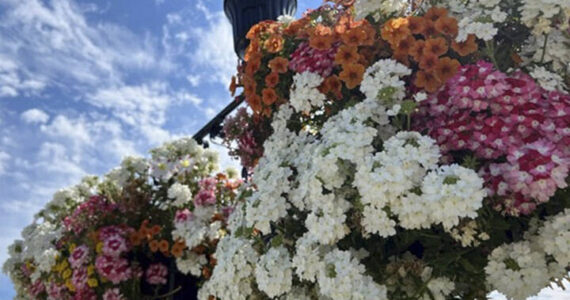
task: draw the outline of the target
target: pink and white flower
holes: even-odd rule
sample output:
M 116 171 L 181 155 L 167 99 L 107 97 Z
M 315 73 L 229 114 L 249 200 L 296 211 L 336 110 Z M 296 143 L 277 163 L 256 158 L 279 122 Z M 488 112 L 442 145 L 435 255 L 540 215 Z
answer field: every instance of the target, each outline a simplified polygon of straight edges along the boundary
M 145 275 L 146 281 L 150 284 L 157 285 L 162 284 L 166 284 L 167 280 L 166 277 L 168 273 L 168 270 L 166 266 L 162 264 L 158 263 L 149 266 L 149 267 L 146 271 Z

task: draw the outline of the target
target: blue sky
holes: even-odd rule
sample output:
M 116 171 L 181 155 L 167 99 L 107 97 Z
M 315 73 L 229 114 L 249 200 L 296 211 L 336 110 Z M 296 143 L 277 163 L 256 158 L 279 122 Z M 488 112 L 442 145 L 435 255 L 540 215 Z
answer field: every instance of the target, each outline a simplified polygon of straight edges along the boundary
M 231 100 L 227 88 L 230 78 L 234 73 L 237 59 L 233 51 L 231 28 L 222 11 L 222 0 L 0 0 L 0 216 L 0 263 L 6 259 L 6 248 L 56 190 L 78 182 L 86 174 L 101 175 L 117 165 L 123 156 L 134 154 L 145 155 L 149 149 L 169 139 L 193 134 Z M 8 278 L 3 273 L 0 277 L 0 300 L 11 299 L 14 294 Z M 297 13 L 319 6 L 320 0 L 300 1 Z

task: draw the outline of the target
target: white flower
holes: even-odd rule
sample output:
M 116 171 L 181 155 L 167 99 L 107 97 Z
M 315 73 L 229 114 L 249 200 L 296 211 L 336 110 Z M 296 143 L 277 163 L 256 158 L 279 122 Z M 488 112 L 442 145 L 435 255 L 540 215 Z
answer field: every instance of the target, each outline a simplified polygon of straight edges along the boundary
M 503 245 L 494 249 L 489 257 L 488 265 L 485 268 L 487 283 L 494 288 L 508 297 L 517 300 L 522 300 L 537 294 L 543 288 L 549 284 L 549 272 L 543 252 L 532 249 L 531 244 L 527 241 L 523 241 L 516 243 Z
M 427 99 L 427 94 L 424 92 L 419 92 L 414 95 L 414 100 L 419 103 Z
M 277 20 L 278 22 L 283 24 L 286 25 L 294 21 L 295 19 L 295 17 L 290 15 L 282 15 L 277 18 Z
M 360 264 L 358 260 L 352 257 L 349 251 L 342 251 L 338 249 L 334 249 L 325 255 L 321 269 L 318 275 L 318 281 L 320 289 L 320 293 L 326 296 L 336 299 L 387 299 L 386 292 L 386 288 L 374 282 L 372 278 L 364 274 L 365 270 L 364 265 Z
M 321 268 L 320 248 L 317 242 L 312 239 L 306 232 L 302 237 L 297 240 L 296 243 L 295 254 L 292 261 L 292 265 L 295 269 L 295 273 L 300 279 L 312 282 L 316 281 L 316 276 Z
M 358 20 L 363 19 L 371 14 L 378 21 L 382 16 L 387 17 L 394 13 L 398 12 L 402 10 L 406 7 L 407 2 L 402 0 L 357 0 L 354 5 L 354 7 L 356 14 L 355 19 Z
M 538 242 L 547 254 L 552 255 L 559 265 L 564 266 L 568 266 L 570 263 L 570 209 L 566 209 L 566 210 L 551 218 L 544 222 L 543 226 L 539 229 Z
M 207 264 L 207 259 L 205 255 L 199 255 L 192 251 L 184 251 L 183 256 L 176 259 L 176 265 L 179 271 L 185 274 L 189 273 L 195 276 L 202 276 L 202 266 Z
M 460 218 L 468 217 L 474 219 L 477 215 L 477 211 L 482 205 L 482 201 L 486 194 L 483 185 L 483 180 L 472 170 L 454 164 L 449 166 L 443 166 L 427 174 L 422 183 L 422 200 L 426 202 L 432 222 L 436 224 L 441 223 L 444 227 L 448 229 L 458 224 Z
M 367 68 L 360 86 L 360 90 L 365 94 L 367 100 L 379 100 L 381 104 L 390 109 L 388 114 L 393 115 L 397 114 L 399 110 L 399 107 L 394 107 L 398 101 L 402 100 L 405 95 L 405 82 L 401 78 L 411 74 L 411 70 L 404 65 L 392 59 L 383 59 L 379 60 L 371 66 Z
M 319 74 L 306 71 L 305 72 L 296 74 L 293 78 L 293 85 L 291 86 L 290 97 L 290 105 L 298 112 L 307 112 L 311 110 L 311 107 L 321 107 L 327 97 L 319 91 L 318 88 L 324 79 Z
M 217 262 L 211 277 L 199 290 L 198 297 L 201 300 L 208 300 L 210 295 L 221 299 L 238 300 L 246 300 L 253 292 L 252 286 L 254 269 L 257 261 L 257 254 L 251 245 L 250 241 L 230 236 L 227 236 L 219 241 L 214 256 Z
M 192 198 L 192 194 L 188 186 L 186 185 L 181 184 L 178 182 L 176 182 L 169 188 L 167 192 L 168 198 L 172 199 L 172 201 L 171 205 L 175 207 L 181 207 L 185 205 L 189 202 L 190 202 Z
M 264 255 L 260 256 L 255 269 L 255 276 L 257 284 L 260 290 L 267 294 L 269 297 L 273 298 L 288 292 L 292 286 L 292 266 L 291 259 L 287 250 L 287 249 L 281 246 L 282 247 L 271 248 Z
M 566 88 L 563 78 L 559 75 L 548 71 L 545 67 L 541 66 L 536 66 L 529 74 L 536 80 L 541 87 L 548 91 L 563 90 Z

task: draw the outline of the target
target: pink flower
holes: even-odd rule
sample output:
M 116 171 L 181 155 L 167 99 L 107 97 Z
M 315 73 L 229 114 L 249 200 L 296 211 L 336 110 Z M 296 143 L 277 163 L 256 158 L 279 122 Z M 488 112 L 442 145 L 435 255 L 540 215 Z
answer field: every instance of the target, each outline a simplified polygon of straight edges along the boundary
M 64 292 L 66 291 L 66 287 L 64 285 L 60 285 L 54 282 L 50 283 L 47 289 L 48 298 L 51 299 L 65 299 Z
M 126 234 L 129 230 L 120 227 L 115 225 L 110 225 L 112 226 L 107 226 L 100 229 L 99 230 L 99 239 L 101 240 L 105 240 L 112 236 L 120 235 L 121 236 L 125 236 Z
M 88 275 L 86 267 L 82 267 L 74 270 L 72 274 L 71 281 L 74 287 L 79 290 L 87 286 Z
M 199 184 L 201 189 L 204 190 L 211 190 L 215 192 L 218 181 L 217 182 L 216 178 L 210 177 L 208 178 L 202 179 Z
M 30 295 L 34 298 L 37 298 L 39 294 L 40 294 L 45 291 L 45 286 L 43 282 L 39 279 L 38 279 L 31 285 L 29 291 Z
M 156 285 L 161 284 L 166 284 L 167 280 L 166 277 L 168 273 L 168 270 L 166 266 L 162 264 L 159 263 L 150 265 L 145 274 L 146 281 L 150 284 Z
M 334 60 L 339 44 L 334 44 L 330 49 L 320 50 L 310 47 L 308 42 L 302 42 L 291 55 L 291 58 L 288 67 L 298 73 L 309 71 L 315 73 L 317 73 L 323 77 L 328 77 L 332 72 L 334 65 Z
M 183 209 L 185 210 L 178 210 L 175 215 L 175 223 L 180 223 L 188 221 L 193 219 L 194 217 L 192 213 L 192 212 L 187 209 Z
M 196 196 L 194 197 L 194 201 L 195 205 L 199 206 L 206 205 L 211 205 L 216 203 L 216 195 L 214 191 L 212 190 L 200 190 Z
M 89 259 L 89 249 L 86 245 L 82 245 L 77 247 L 76 247 L 72 253 L 71 254 L 68 260 L 72 268 L 77 268 L 83 266 Z
M 96 258 L 95 265 L 96 269 L 101 276 L 106 278 L 114 284 L 117 284 L 123 281 L 129 280 L 132 276 L 132 271 L 127 260 L 123 258 L 101 255 Z
M 126 239 L 120 235 L 116 234 L 107 237 L 103 242 L 103 248 L 102 250 L 105 255 L 116 257 L 120 256 L 123 252 L 125 252 L 129 250 Z
M 76 292 L 73 298 L 75 300 L 97 300 L 97 296 L 93 289 L 91 289 L 87 287 L 81 289 L 78 289 Z
M 118 288 L 114 288 L 107 290 L 103 295 L 103 300 L 123 300 L 125 299 Z

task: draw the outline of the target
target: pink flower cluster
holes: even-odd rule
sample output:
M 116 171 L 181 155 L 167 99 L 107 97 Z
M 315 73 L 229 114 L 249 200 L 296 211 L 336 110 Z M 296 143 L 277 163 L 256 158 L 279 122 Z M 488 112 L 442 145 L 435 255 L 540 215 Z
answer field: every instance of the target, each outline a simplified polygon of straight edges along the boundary
M 103 246 L 102 250 L 104 255 L 115 257 L 119 257 L 121 254 L 130 250 L 130 246 L 127 242 L 125 237 L 128 231 L 133 231 L 133 229 L 128 230 L 117 226 L 107 226 L 100 229 L 99 234 L 99 239 L 103 242 Z
M 146 271 L 145 275 L 146 281 L 150 284 L 156 285 L 161 284 L 166 284 L 167 280 L 166 277 L 168 273 L 168 270 L 166 266 L 162 264 L 158 263 L 149 266 L 149 267 Z
M 39 298 L 38 296 L 43 292 L 46 290 L 45 286 L 42 280 L 39 279 L 35 281 L 30 287 L 29 293 L 35 298 Z
M 62 284 L 58 284 L 54 282 L 51 282 L 48 287 L 47 289 L 48 299 L 68 299 L 69 297 L 67 294 L 67 290 L 65 286 Z
M 307 71 L 317 73 L 323 77 L 328 77 L 332 72 L 334 65 L 334 60 L 339 44 L 334 44 L 330 49 L 322 50 L 315 49 L 309 46 L 308 42 L 302 42 L 291 55 L 289 63 L 289 68 L 297 73 L 301 73 Z
M 196 206 L 211 205 L 216 204 L 216 199 L 217 184 L 218 182 L 216 178 L 211 177 L 207 178 L 201 180 L 199 184 L 200 186 L 200 190 L 194 198 L 194 203 Z
M 101 255 L 96 258 L 95 265 L 96 269 L 100 276 L 104 277 L 110 281 L 114 284 L 117 284 L 123 281 L 125 281 L 131 278 L 133 274 L 132 270 L 129 266 L 128 260 L 124 258 L 105 255 Z
M 103 300 L 125 300 L 124 296 L 121 294 L 119 289 L 117 288 L 113 288 L 108 290 L 103 294 Z
M 252 116 L 248 113 L 246 108 L 242 107 L 237 111 L 235 115 L 227 117 L 224 121 L 224 125 L 223 129 L 224 135 L 224 143 L 230 150 L 229 154 L 232 156 L 239 157 L 241 162 L 241 165 L 247 168 L 253 168 L 255 165 L 254 161 L 263 155 L 263 148 L 262 144 L 257 142 L 256 134 L 251 125 L 253 122 Z M 237 141 L 237 148 L 234 148 L 233 141 Z
M 463 154 L 472 154 L 482 165 L 479 172 L 486 180 L 489 194 L 498 198 L 497 207 L 510 215 L 527 214 L 533 211 L 539 203 L 546 202 L 555 193 L 556 189 L 566 187 L 566 179 L 570 165 L 570 95 L 557 91 L 549 92 L 538 86 L 530 76 L 519 71 L 509 75 L 493 69 L 492 64 L 480 60 L 477 64 L 463 66 L 454 77 L 447 82 L 444 88 L 424 101 L 420 107 L 420 112 L 414 123 L 417 130 L 427 129 L 429 135 L 436 139 L 447 161 L 453 160 L 454 155 Z
M 80 267 L 84 265 L 88 262 L 89 258 L 89 248 L 85 245 L 80 245 L 73 250 L 68 260 L 72 268 L 75 269 Z
M 98 218 L 112 212 L 117 208 L 117 204 L 109 203 L 103 196 L 95 195 L 90 197 L 87 201 L 79 205 L 74 211 L 71 216 L 67 216 L 64 220 L 64 225 L 67 230 L 71 230 L 77 234 L 81 233 L 85 228 L 89 227 L 90 224 L 94 224 Z
M 191 211 L 187 209 L 182 209 L 184 210 L 178 210 L 175 214 L 175 223 L 182 223 L 193 220 L 194 218 L 194 216 Z

